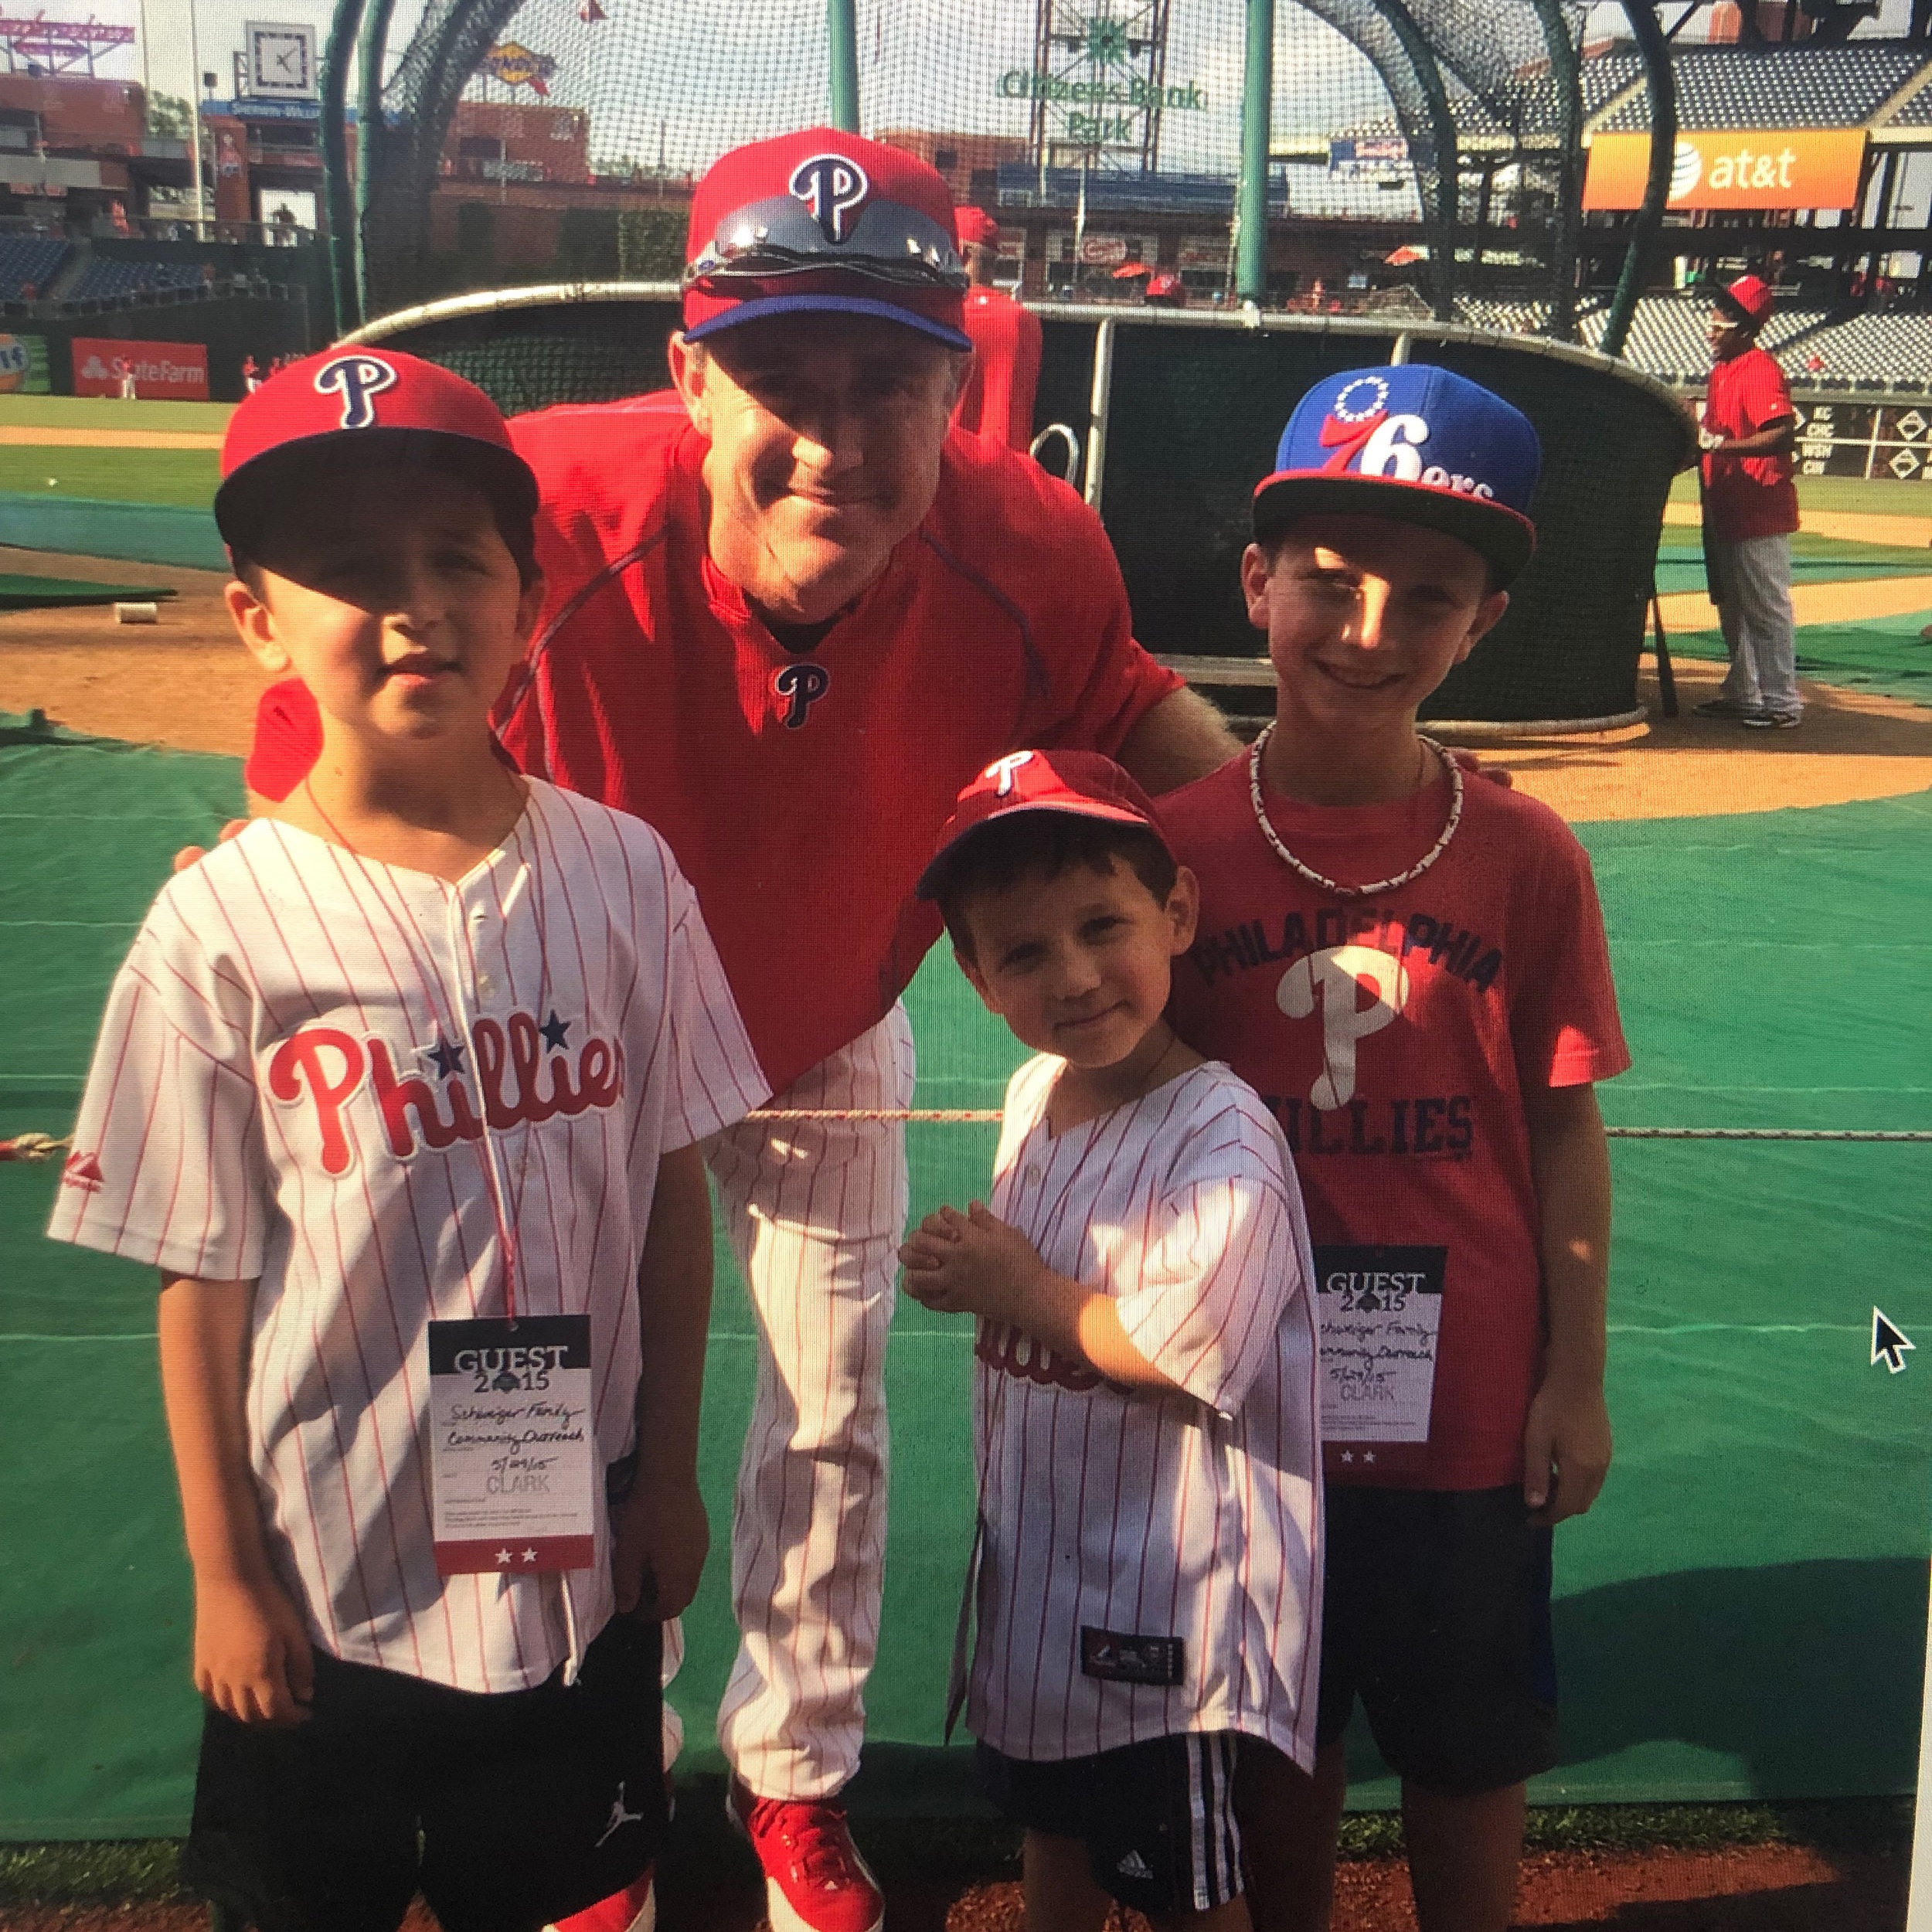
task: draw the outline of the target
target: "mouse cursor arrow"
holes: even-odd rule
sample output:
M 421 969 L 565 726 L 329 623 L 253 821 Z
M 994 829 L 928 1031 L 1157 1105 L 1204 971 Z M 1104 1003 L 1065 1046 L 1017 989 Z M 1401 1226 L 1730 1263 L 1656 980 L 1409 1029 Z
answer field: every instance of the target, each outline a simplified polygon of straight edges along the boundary
M 1870 1366 L 1877 1366 L 1882 1360 L 1891 1374 L 1903 1372 L 1908 1366 L 1903 1359 L 1904 1352 L 1914 1350 L 1915 1345 L 1875 1304 L 1872 1311 Z

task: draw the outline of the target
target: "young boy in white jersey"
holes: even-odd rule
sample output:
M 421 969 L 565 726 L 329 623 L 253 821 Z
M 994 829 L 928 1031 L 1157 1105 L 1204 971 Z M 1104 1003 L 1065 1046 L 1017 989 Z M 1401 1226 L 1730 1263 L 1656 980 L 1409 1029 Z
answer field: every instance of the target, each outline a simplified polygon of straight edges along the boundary
M 1445 369 L 1412 364 L 1326 377 L 1296 407 L 1257 495 L 1241 576 L 1251 623 L 1266 633 L 1278 684 L 1276 720 L 1248 754 L 1161 801 L 1163 828 L 1201 882 L 1199 931 L 1175 980 L 1174 1024 L 1258 1088 L 1289 1140 L 1315 1243 L 1322 1361 L 1328 1542 L 1316 1780 L 1284 1785 L 1294 1828 L 1250 1843 L 1278 1865 L 1294 1932 L 1328 1926 L 1336 1827 L 1347 1784 L 1342 1733 L 1359 1696 L 1383 1757 L 1399 1776 L 1421 1932 L 1502 1932 L 1512 1913 L 1529 1776 L 1555 1764 L 1549 1526 L 1590 1507 L 1611 1458 L 1604 1385 L 1610 1168 L 1592 1083 L 1628 1066 L 1588 858 L 1556 814 L 1516 791 L 1473 783 L 1415 727 L 1418 707 L 1498 620 L 1535 543 L 1529 511 L 1541 462 L 1535 430 L 1510 404 Z
M 518 775 L 496 750 L 489 713 L 527 642 L 541 591 L 531 543 L 536 487 L 489 400 L 456 376 L 405 355 L 356 349 L 299 361 L 255 391 L 230 420 L 215 512 L 236 569 L 226 599 L 241 639 L 268 669 L 300 675 L 319 704 L 325 747 L 304 784 L 162 890 L 112 991 L 50 1232 L 159 1267 L 162 1374 L 195 1584 L 194 1679 L 207 1704 L 185 1877 L 262 1932 L 392 1932 L 420 1886 L 448 1932 L 526 1932 L 628 1891 L 648 1923 L 648 1869 L 665 1818 L 659 1713 L 660 1622 L 689 1604 L 706 1549 L 695 1467 L 712 1245 L 699 1141 L 757 1104 L 766 1090 L 692 893 L 663 843 L 643 822 Z
M 1311 1265 L 1302 1209 L 1279 1130 L 1249 1087 L 1178 1039 L 1165 1018 L 1172 964 L 1195 937 L 1196 883 L 1175 861 L 1134 781 L 1099 753 L 1033 750 L 1001 759 L 963 793 L 920 889 L 940 905 L 962 967 L 986 1005 L 1037 1053 L 1010 1083 L 991 1202 L 930 1215 L 902 1250 L 906 1291 L 927 1307 L 977 1315 L 975 1420 L 980 1516 L 975 1646 L 965 1705 L 988 1796 L 1024 1832 L 1024 1885 L 1029 1932 L 1097 1932 L 1115 1899 L 1164 1927 L 1238 1932 L 1250 1925 L 1236 1785 L 1276 1791 L 1312 1764 L 1320 1554 Z

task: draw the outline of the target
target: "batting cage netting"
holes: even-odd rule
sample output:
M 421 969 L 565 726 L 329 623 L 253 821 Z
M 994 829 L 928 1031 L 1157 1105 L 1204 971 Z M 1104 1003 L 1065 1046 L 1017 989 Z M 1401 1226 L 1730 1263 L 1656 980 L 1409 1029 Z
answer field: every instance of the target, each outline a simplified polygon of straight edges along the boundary
M 664 208 L 582 206 L 549 215 L 556 280 L 651 277 L 681 266 L 674 207 L 694 176 L 736 144 L 825 119 L 832 61 L 821 0 L 773 0 L 713 13 L 623 0 L 431 0 L 405 43 L 389 49 L 379 121 L 365 124 L 359 230 L 366 315 L 487 283 L 495 231 L 525 218 L 513 192 L 519 182 L 575 180 L 663 191 Z M 1230 226 L 1241 154 L 1247 12 L 1242 0 L 977 0 L 940 9 L 858 0 L 854 27 L 857 119 L 864 132 L 919 151 L 951 179 L 958 199 L 995 209 L 1066 206 L 1068 229 L 1049 244 L 1055 284 L 1120 273 L 1153 247 L 1131 219 L 1156 206 L 1198 211 L 1202 233 L 1182 240 L 1182 268 L 1234 281 Z M 1285 0 L 1276 8 L 1268 148 L 1270 213 L 1418 224 L 1417 256 L 1437 315 L 1445 317 L 1455 271 L 1451 220 L 1537 231 L 1559 334 L 1567 330 L 1582 96 L 1578 56 L 1587 8 L 1569 0 L 1420 0 L 1400 9 L 1366 0 Z M 1632 56 L 1587 63 L 1591 94 L 1631 84 L 1638 71 Z M 430 216 L 437 189 L 474 186 L 454 233 Z M 1083 250 L 1088 218 L 1107 227 L 1107 247 Z

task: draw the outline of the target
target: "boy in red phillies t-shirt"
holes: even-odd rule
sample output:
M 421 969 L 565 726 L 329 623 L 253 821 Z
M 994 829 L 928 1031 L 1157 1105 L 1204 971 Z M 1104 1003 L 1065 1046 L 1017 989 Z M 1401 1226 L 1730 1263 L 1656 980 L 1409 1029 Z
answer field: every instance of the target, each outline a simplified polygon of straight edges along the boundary
M 1243 1818 L 1287 1809 L 1294 1829 L 1246 1834 L 1258 1923 L 1324 1924 L 1348 1768 L 1342 1736 L 1358 1697 L 1402 1791 L 1420 1924 L 1503 1932 L 1514 1900 L 1527 1777 L 1555 1764 L 1556 1688 L 1549 1614 L 1551 1525 L 1591 1506 L 1611 1454 L 1603 1384 L 1611 1177 L 1593 1084 L 1628 1066 L 1588 858 L 1553 811 L 1515 791 L 1472 783 L 1416 726 L 1417 709 L 1500 617 L 1535 541 L 1528 513 L 1541 456 L 1529 422 L 1503 400 L 1444 369 L 1415 365 L 1348 371 L 1323 379 L 1298 406 L 1253 503 L 1255 537 L 1240 566 L 1250 621 L 1266 633 L 1277 681 L 1276 719 L 1250 752 L 1159 803 L 1170 845 L 1201 883 L 1197 937 L 1175 972 L 1172 1015 L 1179 1036 L 1257 1087 L 1287 1138 L 1308 1209 L 1320 1311 L 1327 1556 L 1315 1777 L 1277 1794 L 1257 1784 Z
M 1801 719 L 1802 704 L 1796 680 L 1788 539 L 1801 521 L 1791 461 L 1796 418 L 1782 370 L 1756 341 L 1772 309 L 1772 291 L 1760 278 L 1747 274 L 1725 287 L 1714 287 L 1709 336 L 1715 360 L 1700 424 L 1704 545 L 1730 665 L 1720 696 L 1697 707 L 1703 715 L 1735 719 L 1750 729 L 1794 729 Z

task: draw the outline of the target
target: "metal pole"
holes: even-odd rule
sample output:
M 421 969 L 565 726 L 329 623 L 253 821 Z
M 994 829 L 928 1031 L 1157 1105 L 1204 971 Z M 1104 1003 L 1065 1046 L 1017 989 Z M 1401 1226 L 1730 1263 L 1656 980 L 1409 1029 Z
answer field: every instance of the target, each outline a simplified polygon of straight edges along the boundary
M 1644 62 L 1651 108 L 1651 136 L 1648 171 L 1644 201 L 1632 224 L 1624 261 L 1599 346 L 1606 355 L 1620 355 L 1639 298 L 1649 246 L 1661 228 L 1668 199 L 1676 142 L 1677 119 L 1670 51 L 1652 9 L 1641 0 L 1623 0 L 1623 7 Z
M 355 210 L 349 172 L 345 118 L 349 59 L 364 0 L 337 0 L 320 70 L 320 123 L 331 287 L 333 301 L 332 333 L 339 335 L 359 324 Z
M 857 32 L 855 0 L 828 0 L 829 73 L 829 107 L 832 124 L 840 130 L 856 134 L 860 131 Z
M 388 31 L 396 0 L 368 0 L 358 44 L 359 112 L 356 178 L 355 185 L 355 232 L 358 243 L 352 251 L 359 320 L 367 318 L 369 303 L 366 255 L 372 184 L 381 163 L 384 124 L 382 102 L 382 77 Z
M 196 236 L 198 241 L 205 239 L 202 226 L 205 211 L 205 188 L 201 139 L 202 80 L 195 0 L 189 0 L 187 11 L 192 85 L 190 92 L 191 118 L 189 133 L 191 179 Z
M 1236 240 L 1236 291 L 1240 299 L 1260 305 L 1265 301 L 1267 281 L 1267 189 L 1272 96 L 1272 65 L 1274 39 L 1274 0 L 1247 0 L 1240 168 L 1235 213 Z
M 1083 493 L 1086 502 L 1097 512 L 1101 501 L 1108 424 L 1111 411 L 1111 391 L 1116 322 L 1111 316 L 1098 323 L 1094 337 L 1093 376 L 1090 405 L 1090 424 Z

